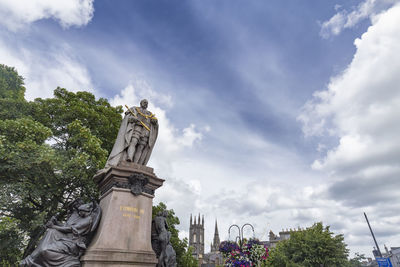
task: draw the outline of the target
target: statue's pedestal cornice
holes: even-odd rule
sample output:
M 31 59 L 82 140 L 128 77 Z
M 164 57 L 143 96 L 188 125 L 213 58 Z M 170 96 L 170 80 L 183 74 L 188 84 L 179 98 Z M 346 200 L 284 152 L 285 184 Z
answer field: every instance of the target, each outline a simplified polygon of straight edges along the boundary
M 93 177 L 94 181 L 98 184 L 101 195 L 101 199 L 112 187 L 123 188 L 131 188 L 133 184 L 129 183 L 135 178 L 133 177 L 147 178 L 149 182 L 144 185 L 143 195 L 150 197 L 154 197 L 154 193 L 157 188 L 161 187 L 165 180 L 158 178 L 154 173 L 153 168 L 129 162 L 124 162 L 119 165 L 105 168 L 97 172 L 97 174 Z

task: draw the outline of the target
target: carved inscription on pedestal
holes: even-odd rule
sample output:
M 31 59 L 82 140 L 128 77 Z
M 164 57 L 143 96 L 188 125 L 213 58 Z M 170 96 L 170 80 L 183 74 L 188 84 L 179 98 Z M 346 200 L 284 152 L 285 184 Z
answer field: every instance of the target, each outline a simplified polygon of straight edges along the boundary
M 122 217 L 130 218 L 135 219 L 139 219 L 142 217 L 140 216 L 144 214 L 144 209 L 140 209 L 136 207 L 128 206 L 122 206 L 121 204 L 120 209 L 121 212 L 122 210 Z

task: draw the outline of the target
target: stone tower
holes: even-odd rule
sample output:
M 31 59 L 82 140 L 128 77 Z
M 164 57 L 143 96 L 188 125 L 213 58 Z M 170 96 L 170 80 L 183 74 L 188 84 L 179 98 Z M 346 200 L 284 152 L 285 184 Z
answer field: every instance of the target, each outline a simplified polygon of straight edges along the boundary
M 189 246 L 193 247 L 194 249 L 193 254 L 196 258 L 197 259 L 202 259 L 204 254 L 204 214 L 200 222 L 200 213 L 197 220 L 196 221 L 196 216 L 194 216 L 194 220 L 192 220 L 192 214 L 190 217 L 189 239 Z
M 214 237 L 213 241 L 211 245 L 211 252 L 217 252 L 219 251 L 220 241 L 218 230 L 217 223 L 217 219 L 215 222 L 215 228 Z

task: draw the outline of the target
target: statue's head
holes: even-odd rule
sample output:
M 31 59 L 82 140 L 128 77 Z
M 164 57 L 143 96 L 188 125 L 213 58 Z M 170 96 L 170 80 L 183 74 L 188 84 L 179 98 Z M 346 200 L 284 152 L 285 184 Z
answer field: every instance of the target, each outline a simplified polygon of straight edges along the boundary
M 168 211 L 164 210 L 160 211 L 157 213 L 157 216 L 163 217 L 167 217 L 168 215 Z
M 80 206 L 85 203 L 83 201 L 81 198 L 78 198 L 73 201 L 69 203 L 68 208 L 71 211 L 69 212 L 73 212 L 73 210 L 78 210 L 79 206 Z
M 93 210 L 93 203 L 86 203 L 88 204 L 84 204 L 80 206 L 79 205 L 78 212 L 79 210 L 79 215 L 82 217 L 86 217 L 90 215 L 90 214 Z
M 146 99 L 144 99 L 140 101 L 140 105 L 143 109 L 147 109 L 148 105 L 148 100 Z

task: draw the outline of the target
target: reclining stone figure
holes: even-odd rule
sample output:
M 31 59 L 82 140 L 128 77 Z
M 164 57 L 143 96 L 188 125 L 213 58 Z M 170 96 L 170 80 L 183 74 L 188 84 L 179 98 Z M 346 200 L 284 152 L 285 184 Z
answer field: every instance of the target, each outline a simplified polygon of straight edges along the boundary
M 20 263 L 20 266 L 25 267 L 48 267 L 52 266 L 73 267 L 81 266 L 80 257 L 84 252 L 89 244 L 91 238 L 99 223 L 101 215 L 101 207 L 95 202 L 83 204 L 83 202 L 79 199 L 73 202 L 69 216 L 65 223 L 61 223 L 53 216 L 46 225 L 46 231 L 39 244 L 35 250 Z

